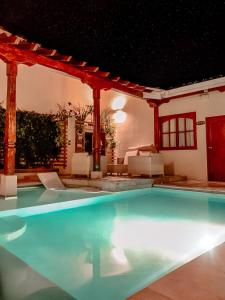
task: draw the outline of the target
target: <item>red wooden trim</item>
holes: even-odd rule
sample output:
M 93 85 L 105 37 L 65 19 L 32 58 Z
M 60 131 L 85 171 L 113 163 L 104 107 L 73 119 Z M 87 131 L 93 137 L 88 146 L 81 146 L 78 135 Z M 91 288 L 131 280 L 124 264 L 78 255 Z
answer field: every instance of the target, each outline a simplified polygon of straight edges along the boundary
M 96 171 L 100 171 L 100 155 L 101 135 L 100 116 L 100 90 L 95 88 L 93 90 L 93 101 L 94 105 L 93 116 L 93 159 L 93 170 Z
M 175 115 L 160 116 L 159 119 L 159 125 L 160 131 L 159 129 L 160 135 L 160 150 L 192 150 L 197 149 L 197 137 L 196 118 L 196 112 L 188 112 L 190 113 L 173 114 Z M 172 133 L 176 133 L 176 147 L 162 147 L 163 142 L 163 138 L 162 125 L 164 122 L 168 121 L 172 120 L 170 119 L 176 119 L 176 132 L 170 132 L 170 127 L 169 128 L 169 132 L 163 134 L 169 134 L 169 146 L 170 144 L 170 134 Z M 193 132 L 194 145 L 192 146 L 179 147 L 179 133 L 182 133 L 182 131 L 185 135 L 185 145 L 187 144 L 186 141 L 186 133 L 189 132 Z M 190 118 L 193 119 L 193 130 L 189 130 L 179 131 L 178 117 L 179 118 L 185 118 L 185 129 L 186 127 L 186 118 Z M 170 126 L 170 122 L 169 122 L 169 126 Z
M 110 72 L 101 71 L 97 71 L 96 74 L 97 75 L 101 77 L 104 77 L 105 78 L 109 76 L 110 74 Z
M 179 127 L 178 118 L 176 118 L 176 144 L 179 148 L 179 134 L 178 136 Z
M 128 86 L 128 85 L 130 82 L 126 80 L 119 80 L 119 82 L 121 85 Z
M 119 77 L 105 77 L 100 73 L 98 71 L 99 67 L 86 67 L 86 62 L 82 63 L 81 66 L 74 65 L 73 58 L 66 57 L 66 60 L 70 59 L 71 63 L 67 61 L 66 62 L 60 61 L 61 58 L 65 59 L 65 57 L 58 56 L 59 60 L 55 59 L 54 60 L 54 56 L 59 55 L 56 50 L 49 50 L 38 46 L 38 49 L 33 49 L 33 51 L 25 49 L 20 49 L 21 46 L 14 44 L 3 43 L 2 44 L 0 40 L 0 58 L 7 62 L 11 62 L 23 63 L 32 65 L 34 64 L 38 64 L 67 73 L 82 80 L 82 82 L 86 83 L 92 86 L 96 86 L 101 89 L 112 89 L 143 99 L 143 92 L 146 87 L 137 85 L 135 88 L 123 85 L 128 82 L 123 81 L 119 82 Z M 24 44 L 26 40 L 25 40 L 18 45 Z M 102 74 L 106 75 L 106 73 Z
M 9 36 L 4 33 L 3 33 L 1 34 L 0 35 L 0 43 L 7 43 L 12 44 L 16 43 L 17 39 L 18 39 L 17 36 Z
M 155 106 L 154 109 L 154 143 L 157 150 L 158 152 L 159 148 L 159 110 L 158 106 Z
M 201 90 L 199 91 L 191 92 L 184 94 L 179 95 L 165 98 L 163 100 L 159 100 L 159 105 L 166 103 L 167 103 L 171 100 L 176 100 L 176 99 L 188 97 L 201 94 L 205 93 L 205 90 Z M 220 86 L 218 87 L 217 87 L 206 89 L 208 93 L 209 92 L 215 91 L 224 92 L 225 90 L 225 86 Z
M 210 166 L 210 157 L 209 159 L 211 149 L 210 147 L 214 146 L 210 144 L 211 138 L 210 123 L 211 123 L 218 120 L 219 119 L 225 120 L 225 115 L 218 115 L 220 116 L 206 117 L 206 143 L 207 161 L 207 168 L 208 180 L 210 180 L 212 175 L 211 173 L 210 175 L 210 168 L 213 168 L 211 167 Z
M 68 123 L 68 119 L 65 119 L 64 122 L 64 142 L 63 149 L 64 147 L 63 151 L 64 149 L 63 158 L 63 167 L 65 170 L 67 163 L 67 133 Z
M 130 83 L 126 86 L 129 88 L 131 88 L 135 89 L 138 85 L 134 83 Z
M 89 72 L 93 73 L 92 72 L 94 73 L 98 71 L 99 71 L 99 67 L 97 66 L 85 66 L 85 68 L 84 66 L 82 70 Z
M 213 147 L 212 146 L 210 143 L 211 137 L 210 124 L 209 124 L 212 119 L 213 121 L 213 118 L 218 118 L 216 117 L 207 117 L 206 120 L 206 144 L 207 160 L 207 170 L 208 180 L 210 180 L 210 176 L 211 176 L 210 172 L 211 168 L 210 166 L 209 151 L 209 147 Z
M 182 113 L 169 115 L 165 115 L 158 117 L 161 119 L 163 118 L 165 120 L 169 120 L 171 119 L 181 117 L 179 118 L 186 117 L 190 117 L 192 118 L 196 116 L 196 112 L 189 112 L 187 113 Z
M 16 132 L 16 84 L 17 68 L 17 64 L 13 63 L 8 63 L 7 66 L 7 100 L 6 107 L 5 126 L 4 149 L 4 174 L 7 175 L 13 175 L 15 172 L 15 154 Z
M 37 49 L 35 53 L 40 54 L 38 55 L 49 56 L 53 56 L 57 54 L 57 50 L 53 49 L 46 49 L 41 47 Z

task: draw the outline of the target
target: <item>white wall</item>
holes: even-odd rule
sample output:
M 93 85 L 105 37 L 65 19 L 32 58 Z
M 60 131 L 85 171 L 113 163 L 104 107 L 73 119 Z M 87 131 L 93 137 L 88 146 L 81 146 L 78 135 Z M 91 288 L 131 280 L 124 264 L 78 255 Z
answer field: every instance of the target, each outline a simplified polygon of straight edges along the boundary
M 39 65 L 35 65 L 31 67 L 24 65 L 19 65 L 17 79 L 17 108 L 21 109 L 30 110 L 47 113 L 56 111 L 57 107 L 57 103 L 62 104 L 69 101 L 73 103 L 81 103 L 88 104 L 92 103 L 91 88 L 85 84 L 81 84 L 80 80 L 72 78 L 54 70 L 43 67 Z M 6 97 L 7 80 L 6 75 L 6 64 L 0 60 L 0 101 L 5 103 Z
M 19 65 L 17 80 L 17 107 L 21 109 L 32 110 L 47 113 L 56 111 L 57 107 L 57 103 L 62 104 L 69 101 L 73 103 L 88 104 L 93 103 L 92 96 L 92 90 L 88 85 L 82 84 L 80 80 L 72 78 L 50 69 L 37 65 L 30 67 L 23 65 Z M 126 95 L 125 96 L 127 101 L 123 109 L 127 114 L 127 118 L 125 122 L 117 125 L 117 139 L 119 142 L 117 149 L 117 153 L 119 157 L 123 156 L 128 148 L 136 146 L 154 143 L 154 124 L 153 111 L 144 100 Z M 206 132 L 205 125 L 197 126 L 197 139 L 198 141 L 197 150 L 176 150 L 162 151 L 166 165 L 172 165 L 174 169 L 174 174 L 187 175 L 189 178 L 207 180 Z M 160 116 L 195 111 L 197 115 L 197 121 L 205 121 L 205 117 L 220 115 L 225 115 L 225 93 L 213 92 L 208 95 L 187 97 L 174 100 L 160 106 L 159 111 Z M 0 101 L 5 103 L 6 97 L 6 64 L 0 60 Z M 113 101 L 120 93 L 111 90 L 101 92 L 101 109 L 109 107 Z M 73 134 L 74 130 L 72 120 L 70 123 L 69 135 L 72 142 L 69 148 L 69 158 L 75 149 Z M 67 171 L 71 170 L 68 167 Z
M 41 113 L 46 113 L 55 112 L 57 109 L 57 104 L 62 104 L 67 102 L 85 104 L 90 104 L 93 102 L 91 89 L 87 84 L 82 84 L 80 80 L 72 78 L 54 70 L 43 67 L 39 65 L 35 65 L 31 67 L 24 65 L 18 65 L 17 84 L 17 109 L 40 112 Z M 0 101 L 5 107 L 7 88 L 6 64 L 0 60 Z M 74 119 L 69 121 L 70 126 L 68 129 L 68 140 L 72 140 L 68 148 L 68 166 L 65 172 L 70 172 L 70 168 L 71 156 L 75 148 L 74 131 L 75 133 L 74 124 Z
M 184 175 L 191 179 L 207 180 L 207 166 L 206 131 L 206 125 L 197 125 L 197 150 L 166 150 L 162 151 L 166 165 L 173 166 L 175 174 Z M 178 100 L 173 100 L 166 104 L 161 105 L 159 109 L 159 116 L 189 112 L 196 112 L 196 117 L 197 121 L 205 121 L 206 117 L 222 115 L 225 115 L 225 93 L 216 92 L 212 92 L 207 95 L 195 96 L 176 99 Z
M 69 101 L 72 103 L 89 104 L 93 104 L 92 92 L 91 88 L 77 79 L 67 76 L 62 73 L 37 65 L 30 67 L 23 65 L 19 65 L 17 79 L 17 108 L 27 110 L 46 113 L 57 111 L 57 103 L 62 104 Z M 122 124 L 117 125 L 117 139 L 119 142 L 117 150 L 119 156 L 124 156 L 128 147 L 149 144 L 153 143 L 154 139 L 153 132 L 153 111 L 144 100 L 126 95 L 124 95 L 127 101 L 123 110 L 127 113 L 127 120 Z M 5 104 L 7 83 L 6 72 L 6 64 L 0 60 L 0 101 Z M 101 109 L 109 108 L 112 102 L 121 93 L 110 91 L 101 91 Z M 70 126 L 68 134 L 72 144 L 68 148 L 68 162 L 75 148 L 74 133 L 74 122 L 70 119 Z M 70 165 L 66 171 L 70 172 Z
M 154 113 L 152 108 L 150 108 L 146 101 L 139 98 L 129 96 L 124 94 L 123 96 L 126 98 L 126 104 L 122 110 L 128 115 L 124 123 L 116 125 L 116 133 L 118 142 L 119 142 L 116 150 L 118 157 L 124 157 L 125 153 L 129 147 L 133 147 L 143 145 L 148 145 L 154 143 Z M 102 97 L 101 104 L 103 109 L 107 107 L 111 107 L 111 105 L 114 100 L 120 93 L 113 91 L 108 91 L 106 92 L 102 92 Z

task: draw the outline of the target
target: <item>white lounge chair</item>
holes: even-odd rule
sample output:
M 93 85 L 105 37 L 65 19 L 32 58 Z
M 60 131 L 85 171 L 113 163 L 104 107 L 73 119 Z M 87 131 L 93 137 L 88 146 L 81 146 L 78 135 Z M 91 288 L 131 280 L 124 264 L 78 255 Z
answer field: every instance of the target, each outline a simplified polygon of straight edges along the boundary
M 60 179 L 57 173 L 55 172 L 47 172 L 45 173 L 37 173 L 38 176 L 41 182 L 45 187 L 47 189 L 55 189 L 62 190 L 66 189 L 64 185 Z

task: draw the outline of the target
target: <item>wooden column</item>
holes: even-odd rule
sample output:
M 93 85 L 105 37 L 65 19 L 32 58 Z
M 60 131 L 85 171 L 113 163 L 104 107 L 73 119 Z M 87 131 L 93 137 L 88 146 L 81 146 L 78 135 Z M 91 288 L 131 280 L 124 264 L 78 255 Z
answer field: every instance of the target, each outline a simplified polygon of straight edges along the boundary
M 4 174 L 7 175 L 13 175 L 15 172 L 15 157 L 16 129 L 16 84 L 17 68 L 17 64 L 12 62 L 7 64 L 7 99 L 6 108 L 5 125 L 4 148 Z
M 100 146 L 101 138 L 100 119 L 100 89 L 96 88 L 93 88 L 93 101 L 94 105 L 93 118 L 93 125 L 94 129 L 93 136 L 93 170 L 96 171 L 100 171 Z
M 159 150 L 159 145 L 160 147 L 159 142 L 159 109 L 158 105 L 155 105 L 154 108 L 154 143 L 157 150 L 158 152 Z

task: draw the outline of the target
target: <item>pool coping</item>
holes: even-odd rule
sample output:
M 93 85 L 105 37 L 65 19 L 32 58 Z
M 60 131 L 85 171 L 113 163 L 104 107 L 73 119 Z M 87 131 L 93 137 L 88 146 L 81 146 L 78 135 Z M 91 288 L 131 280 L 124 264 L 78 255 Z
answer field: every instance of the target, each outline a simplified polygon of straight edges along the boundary
M 225 189 L 223 190 L 219 190 L 215 188 L 214 189 L 205 187 L 192 187 L 180 186 L 176 186 L 161 184 L 154 184 L 153 187 L 160 188 L 180 190 L 184 190 L 196 192 L 210 193 L 217 194 L 225 194 Z

